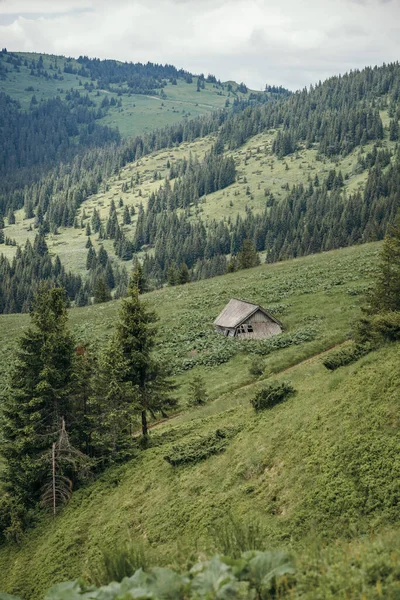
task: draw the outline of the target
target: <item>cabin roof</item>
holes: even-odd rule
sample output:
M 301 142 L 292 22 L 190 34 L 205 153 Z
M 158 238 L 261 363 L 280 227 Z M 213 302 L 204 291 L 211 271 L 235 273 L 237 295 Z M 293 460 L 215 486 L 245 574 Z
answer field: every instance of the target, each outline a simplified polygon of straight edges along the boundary
M 268 318 L 280 325 L 282 324 L 263 308 L 259 305 L 235 298 L 232 298 L 218 316 L 214 322 L 215 327 L 216 326 L 227 328 L 234 328 L 238 326 L 260 309 Z

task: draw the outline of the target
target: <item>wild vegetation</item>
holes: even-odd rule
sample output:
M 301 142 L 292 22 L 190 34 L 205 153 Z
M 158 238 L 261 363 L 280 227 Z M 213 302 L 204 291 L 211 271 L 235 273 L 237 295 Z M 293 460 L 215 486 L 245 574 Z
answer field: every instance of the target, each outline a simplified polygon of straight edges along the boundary
M 79 274 L 89 283 L 75 300 L 79 305 L 93 300 L 95 281 L 100 278 L 117 297 L 126 291 L 126 277 L 112 271 L 134 259 L 142 262 L 148 288 L 158 287 L 166 282 L 172 285 L 225 273 L 242 267 L 239 255 L 246 241 L 269 262 L 383 238 L 398 209 L 398 151 L 395 125 L 398 121 L 398 65 L 392 64 L 331 79 L 309 90 L 289 96 L 276 90 L 254 98 L 251 105 L 238 101 L 235 108 L 128 140 L 119 147 L 94 150 L 75 158 L 71 170 L 62 166 L 23 190 L 14 189 L 6 196 L 3 212 L 8 215 L 3 237 L 20 243 L 33 235 L 36 227 L 46 237 L 50 250 L 60 256 L 62 264 Z M 85 268 L 90 262 L 86 254 L 100 251 L 102 246 L 109 253 L 108 273 Z M 24 303 L 9 297 L 2 305 L 21 308 Z M 15 247 L 10 244 L 3 249 L 9 257 L 15 255 Z
M 397 64 L 356 71 L 292 95 L 279 88 L 252 95 L 243 84 L 230 90 L 211 76 L 195 76 L 169 66 L 124 64 L 113 61 L 29 57 L 1 52 L 0 76 L 8 86 L 22 75 L 42 82 L 47 95 L 63 77 L 81 78 L 88 96 L 73 88 L 63 100 L 31 98 L 28 108 L 3 99 L 20 136 L 32 140 L 33 124 L 54 109 L 55 131 L 69 131 L 65 164 L 58 163 L 59 137 L 48 137 L 54 158 L 31 155 L 5 153 L 0 203 L 0 278 L 0 329 L 0 588 L 27 599 L 39 600 L 51 585 L 47 598 L 267 598 L 397 598 L 400 589 L 398 529 L 400 465 L 398 405 L 400 342 L 400 258 L 398 108 L 400 71 Z M 219 112 L 120 142 L 103 124 L 130 97 L 154 95 L 163 103 L 170 89 L 194 85 L 201 97 L 211 85 L 218 96 L 236 93 L 234 104 Z M 232 296 L 260 304 L 283 323 L 283 334 L 260 340 L 222 337 L 213 330 L 212 322 Z M 78 134 L 89 141 L 75 152 Z M 111 146 L 95 131 L 110 135 Z M 85 127 L 97 141 L 93 144 L 85 134 Z
M 254 377 L 245 366 L 260 340 L 246 348 L 239 342 L 234 355 L 209 367 L 198 365 L 193 371 L 212 379 L 211 396 L 206 404 L 187 410 L 150 432 L 150 448 L 139 450 L 122 466 L 115 465 L 92 483 L 74 491 L 69 503 L 51 524 L 46 516 L 30 515 L 42 524 L 25 535 L 21 546 L 8 542 L 0 551 L 0 564 L 14 565 L 1 582 L 2 587 L 24 596 L 38 597 L 52 582 L 84 575 L 90 580 L 90 572 L 101 567 L 97 546 L 124 544 L 130 538 L 144 544 L 150 564 L 189 570 L 198 560 L 198 552 L 226 552 L 210 535 L 210 527 L 219 519 L 222 525 L 227 502 L 239 520 L 252 517 L 261 521 L 265 549 L 279 546 L 298 555 L 311 526 L 320 540 L 342 539 L 342 550 L 331 549 L 339 569 L 330 575 L 328 554 L 319 550 L 314 556 L 309 546 L 300 560 L 313 560 L 323 568 L 308 588 L 299 570 L 286 593 L 325 593 L 328 588 L 336 590 L 344 573 L 341 566 L 347 543 L 342 534 L 354 538 L 369 531 L 372 521 L 382 539 L 393 539 L 383 531 L 396 525 L 396 465 L 391 458 L 398 452 L 396 411 L 398 344 L 383 347 L 333 375 L 324 368 L 320 356 L 301 362 L 345 338 L 354 319 L 359 315 L 361 298 L 370 285 L 377 266 L 375 245 L 368 245 L 244 271 L 240 282 L 234 273 L 207 282 L 208 294 L 201 283 L 168 288 L 147 295 L 147 301 L 162 317 L 158 352 L 171 359 L 178 346 L 168 347 L 169 332 L 181 329 L 182 355 L 204 353 L 192 335 L 196 329 L 188 316 L 193 313 L 209 324 L 226 300 L 239 289 L 273 311 L 273 300 L 290 334 L 302 324 L 315 327 L 314 338 L 264 354 L 263 375 Z M 377 580 L 389 596 L 397 582 L 388 542 L 378 560 L 372 543 L 362 551 L 372 558 L 369 577 L 347 577 L 346 590 L 361 590 L 372 599 Z M 70 311 L 75 333 L 81 341 L 90 331 L 92 344 L 98 345 L 115 317 L 115 302 Z M 287 369 L 282 376 L 298 392 L 268 411 L 253 412 L 249 400 L 271 380 L 281 382 L 280 371 Z M 178 399 L 184 408 L 192 375 L 175 367 Z M 51 566 L 36 568 L 42 552 L 51 555 L 57 579 Z M 12 338 L 14 315 L 1 317 L 9 326 L 8 345 Z M 26 560 L 33 545 L 37 551 L 26 575 Z M 210 330 L 209 342 L 227 341 Z M 196 528 L 197 549 L 183 551 L 191 545 Z M 341 439 L 339 446 L 331 447 L 333 438 Z M 171 481 L 180 489 L 171 494 Z M 75 548 L 73 553 L 64 551 L 67 546 Z M 18 315 L 18 332 L 23 317 Z M 186 330 L 187 346 L 182 335 Z

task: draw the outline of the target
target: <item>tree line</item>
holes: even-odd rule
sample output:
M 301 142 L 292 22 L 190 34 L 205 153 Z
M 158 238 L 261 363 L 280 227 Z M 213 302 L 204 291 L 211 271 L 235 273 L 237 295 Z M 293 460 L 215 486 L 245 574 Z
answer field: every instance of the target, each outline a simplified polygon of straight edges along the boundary
M 370 140 L 380 140 L 384 131 L 378 110 L 389 107 L 392 119 L 397 122 L 400 92 L 400 64 L 396 62 L 384 66 L 352 71 L 344 75 L 330 78 L 324 82 L 299 91 L 279 102 L 250 107 L 222 125 L 219 133 L 220 141 L 231 149 L 235 149 L 242 145 L 251 137 L 265 130 L 281 128 L 274 143 L 274 152 L 281 157 L 293 152 L 297 144 L 303 143 L 308 147 L 315 147 L 324 155 L 345 155 L 358 145 L 363 144 Z M 392 125 L 394 136 L 396 127 Z
M 31 317 L 31 325 L 20 338 L 10 379 L 10 389 L 4 401 L 2 425 L 2 456 L 4 467 L 1 472 L 2 497 L 0 503 L 0 538 L 18 539 L 41 505 L 49 508 L 55 513 L 69 498 L 72 490 L 114 463 L 124 461 L 137 455 L 141 445 L 146 446 L 148 438 L 148 416 L 164 415 L 177 404 L 173 394 L 174 387 L 161 360 L 154 356 L 157 317 L 140 301 L 137 287 L 131 285 L 128 296 L 122 303 L 117 324 L 110 342 L 97 354 L 88 345 L 76 342 L 69 328 L 64 289 L 42 285 L 36 294 Z M 142 433 L 141 439 L 131 436 L 139 425 Z
M 77 306 L 84 306 L 92 302 L 97 303 L 111 300 L 110 290 L 114 289 L 114 297 L 118 298 L 125 295 L 128 287 L 128 277 L 126 269 L 117 266 L 112 264 L 105 249 L 101 246 L 97 254 L 90 245 L 89 250 L 90 260 L 87 261 L 88 275 L 83 281 L 82 276 L 71 273 L 64 268 L 58 256 L 52 260 L 43 234 L 37 234 L 33 244 L 28 240 L 23 248 L 17 247 L 15 255 L 11 261 L 0 253 L 0 313 L 26 313 L 30 311 L 34 297 L 43 282 L 53 286 L 61 286 L 65 291 L 67 300 Z

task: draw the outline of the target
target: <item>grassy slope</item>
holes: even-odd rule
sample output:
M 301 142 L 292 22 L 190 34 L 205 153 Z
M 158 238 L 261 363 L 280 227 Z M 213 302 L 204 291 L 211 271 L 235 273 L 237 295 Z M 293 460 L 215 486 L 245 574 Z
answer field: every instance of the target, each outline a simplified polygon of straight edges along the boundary
M 211 194 L 203 199 L 197 210 L 192 210 L 206 222 L 230 218 L 234 220 L 238 214 L 245 216 L 247 207 L 258 213 L 265 208 L 265 190 L 271 191 L 277 200 L 284 198 L 287 192 L 283 187 L 301 183 L 305 185 L 317 175 L 321 182 L 326 178 L 329 171 L 334 168 L 343 172 L 346 190 L 350 193 L 363 188 L 367 177 L 367 170 L 359 174 L 356 169 L 359 148 L 355 149 L 350 155 L 336 162 L 327 159 L 317 160 L 317 151 L 313 149 L 302 149 L 281 161 L 271 154 L 271 148 L 276 132 L 270 131 L 255 136 L 239 149 L 228 153 L 234 157 L 237 167 L 237 181 L 226 189 Z M 111 177 L 104 189 L 84 202 L 78 212 L 78 216 L 86 215 L 84 225 L 89 221 L 95 207 L 99 210 L 103 223 L 107 221 L 111 200 L 116 203 L 120 223 L 122 223 L 123 207 L 118 208 L 120 197 L 124 204 L 137 210 L 141 202 L 145 208 L 151 192 L 158 189 L 169 173 L 167 162 L 173 163 L 191 155 L 200 159 L 210 150 L 214 140 L 213 135 L 190 143 L 183 143 L 179 147 L 157 152 L 125 166 L 118 175 Z M 48 235 L 48 245 L 51 253 L 58 254 L 65 267 L 84 276 L 86 272 L 86 260 L 87 254 L 85 229 L 60 228 L 58 236 Z M 4 234 L 22 245 L 29 238 L 32 242 L 37 231 L 28 231 L 34 220 L 24 219 L 24 210 L 16 211 L 16 225 L 6 225 Z M 114 261 L 129 268 L 129 264 L 119 260 L 114 254 L 113 240 L 98 241 L 98 235 L 93 235 L 92 240 L 97 251 L 101 242 Z M 16 247 L 3 245 L 0 251 L 10 258 L 15 254 Z M 136 215 L 131 225 L 123 227 L 128 237 L 132 237 L 136 226 Z M 394 148 L 394 142 L 389 142 L 387 131 L 383 144 L 390 148 Z M 131 178 L 135 179 L 138 172 L 141 182 L 130 187 Z M 383 123 L 387 126 L 387 112 L 382 112 Z M 372 149 L 373 144 L 367 144 L 363 151 L 367 153 Z M 121 189 L 123 184 L 128 184 L 129 189 L 123 193 Z M 156 170 L 162 179 L 154 180 Z
M 231 295 L 237 295 L 283 309 L 282 319 L 290 332 L 312 322 L 317 329 L 316 340 L 271 353 L 265 360 L 266 372 L 260 381 L 248 374 L 248 355 L 239 352 L 227 363 L 212 367 L 195 367 L 205 374 L 212 401 L 202 409 L 187 411 L 152 431 L 153 447 L 131 462 L 111 471 L 91 486 L 76 493 L 67 509 L 53 522 L 46 520 L 28 535 L 20 547 L 10 546 L 0 549 L 0 588 L 35 598 L 53 582 L 87 573 L 99 559 L 99 547 L 109 547 L 128 538 L 145 540 L 156 562 L 183 566 L 210 544 L 210 528 L 229 511 L 245 519 L 256 516 L 262 523 L 270 544 L 294 548 L 312 578 L 307 584 L 301 568 L 299 585 L 307 586 L 307 598 L 354 597 L 365 587 L 364 570 L 354 575 L 354 561 L 368 565 L 372 553 L 378 561 L 396 564 L 396 531 L 389 528 L 397 520 L 398 484 L 400 474 L 398 429 L 399 345 L 387 347 L 333 374 L 325 370 L 318 355 L 296 364 L 345 338 L 358 311 L 358 296 L 353 294 L 368 285 L 376 256 L 376 243 L 260 268 L 178 288 L 161 290 L 146 297 L 162 318 L 161 342 L 167 356 L 178 351 L 166 342 L 172 331 L 180 334 L 181 358 L 196 351 L 196 340 L 188 353 L 192 331 L 209 330 L 212 319 Z M 238 427 L 239 433 L 232 439 L 226 452 L 193 466 L 173 468 L 162 459 L 172 445 L 226 426 Z M 262 415 L 255 415 L 247 403 L 270 370 L 291 381 L 299 393 L 285 403 Z M 71 311 L 71 321 L 80 339 L 103 339 L 115 318 L 118 302 Z M 0 341 L 3 357 L 8 356 L 16 337 L 27 322 L 27 316 L 1 316 L 0 321 Z M 218 349 L 220 337 L 214 333 L 200 354 Z M 176 378 L 183 383 L 179 398 L 184 405 L 186 381 L 192 377 L 193 370 Z M 351 589 L 353 594 L 338 595 L 337 585 Z M 373 531 L 378 532 L 373 541 L 358 538 Z M 315 540 L 330 542 L 324 551 Z M 371 593 L 363 591 L 366 598 L 380 597 Z M 346 542 L 348 536 L 359 541 Z M 337 537 L 343 541 L 332 544 Z
M 209 83 L 205 83 L 205 88 L 197 93 L 197 78 L 193 77 L 193 84 L 188 84 L 180 78 L 176 86 L 168 84 L 164 89 L 167 98 L 161 101 L 159 97 L 135 94 L 129 96 L 125 94 L 121 96 L 122 107 L 110 107 L 107 116 L 97 122 L 118 128 L 124 137 L 141 134 L 159 127 L 176 123 L 185 118 L 190 118 L 208 113 L 224 106 L 228 97 L 232 102 L 234 97 L 246 97 L 242 93 L 235 91 L 237 86 L 233 83 L 233 92 L 228 92 L 226 84 L 222 90 Z M 5 80 L 1 82 L 1 90 L 18 100 L 24 109 L 29 109 L 31 98 L 34 93 L 38 101 L 52 98 L 59 95 L 62 99 L 71 88 L 85 95 L 89 93 L 89 97 L 99 106 L 105 96 L 118 98 L 116 93 L 111 93 L 106 90 L 99 90 L 101 95 L 97 96 L 97 90 L 89 92 L 84 87 L 85 83 L 90 83 L 92 79 L 62 72 L 63 81 L 51 79 L 47 81 L 43 78 L 32 76 L 28 67 L 21 66 L 19 72 L 12 70 L 7 75 Z M 55 72 L 57 65 L 63 71 L 65 61 L 63 57 L 43 54 L 44 67 L 51 75 Z M 38 59 L 40 54 L 22 53 L 15 53 L 29 60 Z M 7 55 L 0 54 L 0 60 L 6 61 Z M 78 68 L 81 66 L 73 60 L 71 65 Z M 34 87 L 34 91 L 26 91 L 29 87 Z M 54 71 L 50 70 L 50 64 L 54 67 Z
M 357 150 L 337 164 L 327 160 L 323 162 L 316 160 L 316 151 L 302 149 L 296 154 L 282 161 L 266 154 L 269 150 L 274 134 L 265 133 L 257 135 L 243 147 L 232 153 L 237 165 L 238 181 L 226 189 L 207 196 L 199 207 L 197 214 L 207 222 L 214 219 L 220 220 L 230 217 L 234 220 L 237 214 L 244 216 L 247 207 L 256 212 L 263 210 L 266 200 L 264 190 L 269 189 L 279 201 L 287 192 L 281 188 L 287 183 L 291 186 L 295 183 L 307 183 L 309 176 L 314 179 L 316 173 L 322 181 L 331 168 L 341 169 L 344 175 L 349 174 L 345 185 L 349 192 L 363 186 L 366 180 L 367 171 L 357 175 L 353 172 L 357 159 Z M 124 205 L 133 206 L 137 212 L 140 202 L 146 208 L 148 196 L 163 183 L 159 180 L 154 181 L 155 170 L 164 178 L 168 175 L 167 160 L 171 163 L 186 158 L 191 154 L 201 159 L 212 146 L 213 135 L 195 142 L 181 144 L 178 148 L 157 152 L 123 168 L 118 176 L 114 176 L 109 180 L 106 188 L 83 203 L 77 216 L 87 215 L 84 224 L 89 221 L 95 207 L 99 210 L 102 220 L 107 221 L 111 200 L 116 203 L 121 224 L 124 207 L 117 207 L 121 197 Z M 66 268 L 82 275 L 86 273 L 86 258 L 87 254 L 85 229 L 60 228 L 58 236 L 48 235 L 48 245 L 51 253 L 58 254 Z M 5 234 L 19 244 L 25 243 L 26 239 L 34 240 L 37 231 L 28 229 L 33 223 L 33 219 L 24 219 L 24 210 L 16 211 L 16 224 L 10 226 L 6 223 Z M 114 257 L 113 240 L 98 241 L 98 235 L 92 235 L 92 241 L 98 250 L 100 242 L 119 265 L 130 266 Z M 140 182 L 122 193 L 121 188 L 124 183 L 129 183 L 139 172 Z M 10 258 L 15 254 L 16 247 L 3 245 L 0 251 Z M 123 227 L 129 237 L 133 236 L 136 224 L 136 215 L 131 225 Z

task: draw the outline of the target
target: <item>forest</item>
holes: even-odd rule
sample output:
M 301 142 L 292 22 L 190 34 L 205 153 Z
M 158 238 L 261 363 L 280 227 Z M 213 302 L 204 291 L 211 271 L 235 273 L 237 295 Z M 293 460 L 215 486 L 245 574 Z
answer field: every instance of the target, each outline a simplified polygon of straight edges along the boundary
M 126 165 L 160 150 L 213 135 L 216 140 L 210 152 L 201 161 L 196 156 L 170 166 L 169 174 L 149 196 L 145 206 L 125 207 L 122 223 L 111 206 L 107 221 L 94 214 L 82 225 L 102 240 L 113 239 L 115 257 L 125 262 L 141 260 L 148 290 L 175 280 L 178 269 L 188 271 L 183 280 L 194 280 L 235 270 L 240 263 L 239 254 L 248 241 L 271 262 L 383 238 L 399 207 L 398 162 L 398 136 L 400 73 L 398 64 L 394 63 L 336 77 L 291 95 L 280 89 L 251 101 L 237 101 L 234 107 L 120 142 L 117 132 L 97 125 L 98 111 L 80 93 L 70 94 L 67 101 L 53 100 L 34 105 L 28 113 L 21 112 L 16 103 L 3 94 L 1 99 L 2 123 L 10 148 L 4 147 L 2 162 L 1 222 L 13 223 L 15 211 L 24 206 L 25 219 L 34 218 L 34 225 L 40 235 L 57 235 L 59 228 L 78 228 L 80 207 Z M 363 156 L 359 153 L 357 168 L 367 173 L 364 187 L 347 192 L 347 182 L 339 168 L 334 168 L 323 178 L 316 175 L 307 182 L 286 186 L 284 197 L 278 200 L 271 192 L 266 192 L 264 210 L 256 212 L 249 209 L 244 217 L 228 213 L 222 221 L 213 219 L 206 223 L 198 216 L 202 201 L 216 191 L 228 188 L 239 178 L 231 152 L 258 133 L 272 130 L 276 132 L 270 152 L 280 160 L 295 155 L 299 148 L 313 149 L 321 159 L 338 160 L 367 145 L 371 150 Z M 93 298 L 96 278 L 118 297 L 126 291 L 126 277 L 112 257 L 94 276 L 91 258 L 87 259 L 88 275 L 69 297 L 79 305 Z M 77 63 L 97 77 L 104 77 L 111 86 L 131 73 L 172 77 L 186 74 L 154 65 L 121 65 L 112 61 L 94 61 L 80 57 Z M 14 280 L 21 254 L 21 248 L 12 267 L 4 257 L 1 268 L 8 274 L 2 285 L 2 312 L 26 310 L 33 293 L 19 289 L 17 301 Z M 55 275 L 44 268 L 34 280 L 44 280 Z M 388 115 L 389 123 L 385 134 L 381 116 L 383 109 Z M 3 229 L 0 242 L 14 244 Z M 258 264 L 255 255 L 246 265 Z M 37 130 L 41 130 L 41 139 L 34 137 Z M 131 180 L 132 190 L 138 181 Z M 385 137 L 392 145 L 383 144 Z M 153 249 L 143 254 L 143 248 Z

